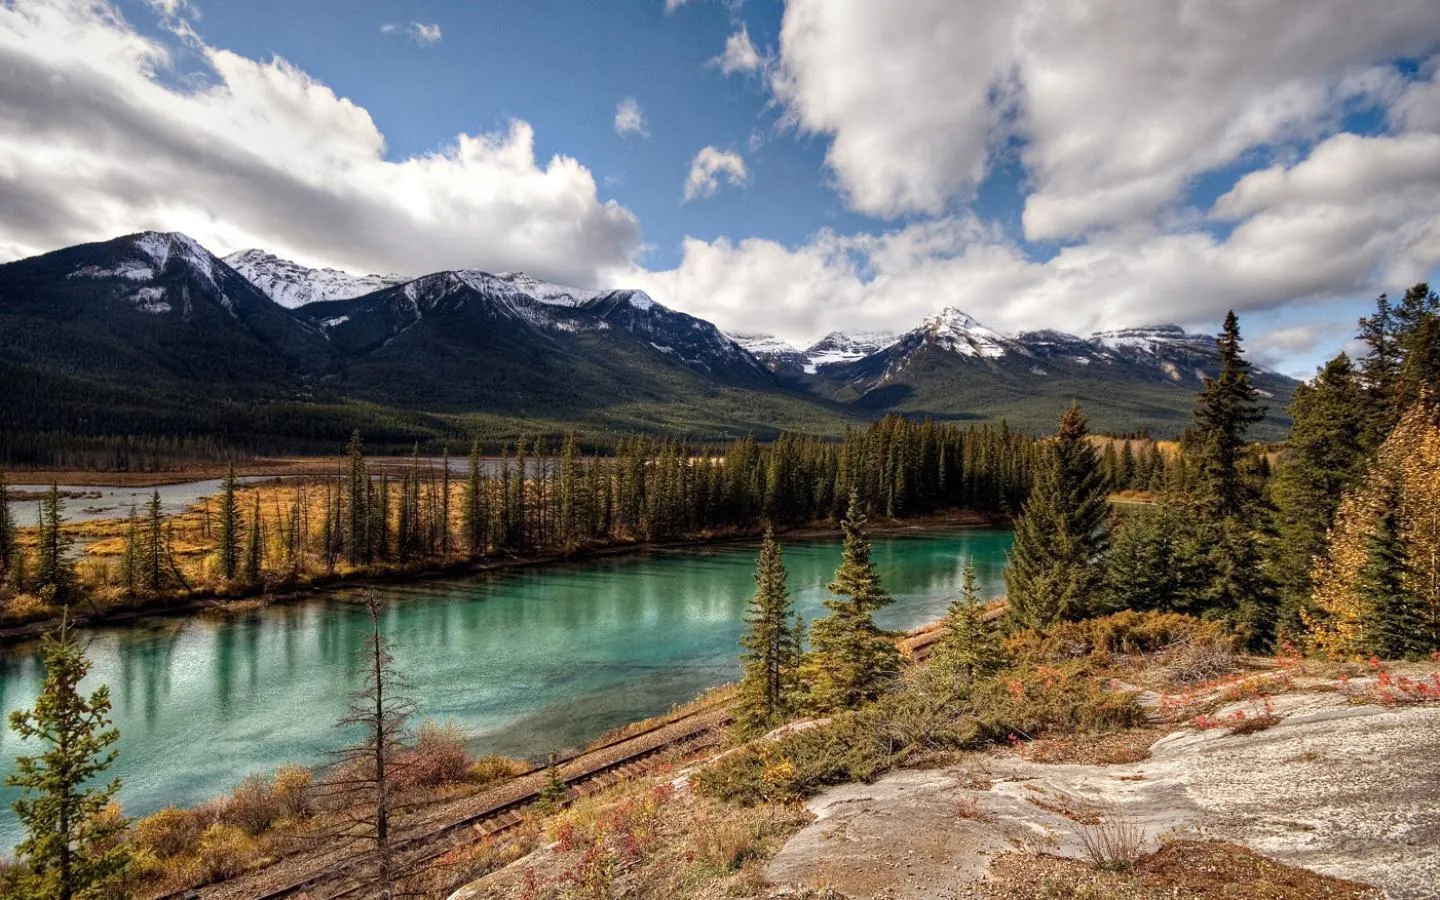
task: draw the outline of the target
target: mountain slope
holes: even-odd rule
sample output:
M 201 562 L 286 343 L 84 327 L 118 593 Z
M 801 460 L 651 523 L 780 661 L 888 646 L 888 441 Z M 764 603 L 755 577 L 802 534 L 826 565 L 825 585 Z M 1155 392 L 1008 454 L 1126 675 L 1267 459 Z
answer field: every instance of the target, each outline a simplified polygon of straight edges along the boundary
M 902 335 L 833 333 L 803 350 L 763 336 L 732 339 L 701 319 L 667 308 L 639 290 L 581 290 L 547 283 L 522 273 L 439 272 L 346 298 L 320 299 L 392 279 L 307 269 L 255 250 L 231 256 L 259 285 L 182 234 L 145 233 L 65 249 L 0 267 L 0 443 L 39 434 L 179 436 L 272 449 L 331 447 L 356 427 L 381 444 L 478 433 L 498 436 L 578 428 L 591 432 L 672 432 L 701 436 L 772 435 L 779 429 L 827 432 L 889 412 L 963 420 L 1007 420 L 1023 429 L 1048 432 L 1067 403 L 1081 402 L 1097 430 L 1175 432 L 1188 423 L 1195 393 L 1216 359 L 1212 339 L 1167 326 L 1102 333 L 1087 339 L 1048 330 L 1005 336 L 952 309 Z M 1259 371 L 1256 380 L 1278 412 L 1295 382 Z M 1260 434 L 1278 437 L 1286 423 L 1277 415 Z
M 1173 434 L 1190 424 L 1194 399 L 1205 378 L 1217 373 L 1217 357 L 1213 337 L 1188 334 L 1174 325 L 1100 333 L 1088 339 L 1055 331 L 1037 331 L 1008 336 L 987 328 L 960 310 L 947 309 L 885 348 L 853 363 L 824 370 L 833 396 L 872 410 L 897 410 L 909 414 L 962 419 L 992 419 L 1002 417 L 1027 430 L 1048 430 L 1071 401 L 1081 404 L 1096 431 L 1127 432 L 1146 426 L 1159 434 Z M 1278 440 L 1289 428 L 1283 412 L 1297 383 L 1275 373 L 1256 369 L 1255 380 L 1269 408 L 1267 420 L 1255 429 L 1255 437 Z
M 259 249 L 248 249 L 225 256 L 223 261 L 279 305 L 292 309 L 309 303 L 330 300 L 349 299 L 409 281 L 410 277 L 399 275 L 357 275 L 334 269 L 311 269 Z

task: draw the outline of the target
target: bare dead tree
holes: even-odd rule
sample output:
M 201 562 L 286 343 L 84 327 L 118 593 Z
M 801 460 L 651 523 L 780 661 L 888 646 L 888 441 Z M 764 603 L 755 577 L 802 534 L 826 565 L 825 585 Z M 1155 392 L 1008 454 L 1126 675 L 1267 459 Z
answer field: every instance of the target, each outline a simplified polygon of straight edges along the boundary
M 372 625 L 362 653 L 366 671 L 364 686 L 352 694 L 351 706 L 337 725 L 344 729 L 363 728 L 362 740 L 338 752 L 326 785 L 331 798 L 341 809 L 338 839 L 367 844 L 376 865 L 375 885 L 381 897 L 391 900 L 397 896 L 395 867 L 391 851 L 391 815 L 395 808 L 394 785 L 402 754 L 408 747 L 408 723 L 415 711 L 415 703 L 403 695 L 405 683 L 396 671 L 380 621 L 381 604 L 374 592 L 367 592 L 363 600 Z

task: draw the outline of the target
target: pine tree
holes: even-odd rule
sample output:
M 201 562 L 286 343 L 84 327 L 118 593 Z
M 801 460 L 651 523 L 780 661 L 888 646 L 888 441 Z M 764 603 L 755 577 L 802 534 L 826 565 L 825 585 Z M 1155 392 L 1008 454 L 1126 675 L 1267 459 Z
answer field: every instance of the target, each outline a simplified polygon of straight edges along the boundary
M 363 445 L 358 428 L 353 432 L 347 447 L 348 469 L 348 516 L 345 538 L 348 562 L 352 566 L 369 561 L 371 551 L 370 532 L 371 512 L 369 508 L 369 498 L 373 493 L 363 451 Z
M 14 520 L 10 506 L 8 486 L 5 473 L 0 470 L 0 585 L 4 582 L 6 576 L 11 573 L 17 552 Z
M 1400 535 L 1398 490 L 1388 484 L 1371 529 L 1365 538 L 1365 558 L 1357 577 L 1356 594 L 1366 608 L 1362 649 L 1383 659 L 1419 658 L 1429 651 L 1428 622 L 1421 604 L 1408 584 L 1413 574 Z
M 162 592 L 174 581 L 167 537 L 163 530 L 164 525 L 158 489 L 147 502 L 144 521 L 141 526 L 137 558 L 136 588 L 143 595 L 152 597 Z
M 1324 554 L 1327 538 L 1343 493 L 1353 487 L 1364 471 L 1367 418 L 1366 400 L 1360 378 L 1344 353 L 1325 364 L 1312 382 L 1298 386 L 1289 410 L 1293 425 L 1273 481 L 1272 496 L 1276 508 L 1275 521 L 1276 537 L 1271 546 L 1271 563 L 1279 595 L 1278 634 L 1293 639 L 1303 630 L 1303 612 L 1309 608 L 1313 586 L 1311 575 L 1315 560 Z
M 76 577 L 69 557 L 72 541 L 64 530 L 64 502 L 57 485 L 53 483 L 40 504 L 39 533 L 34 584 L 38 591 L 50 593 L 55 602 L 68 603 L 76 597 Z
M 42 649 L 46 676 L 33 708 L 10 713 L 9 726 L 22 739 L 38 743 L 38 755 L 16 757 L 16 773 L 6 778 L 6 785 L 19 788 L 23 795 L 14 804 L 15 814 L 27 833 L 15 850 L 23 867 L 18 876 L 18 896 L 67 900 L 97 900 L 110 896 L 110 886 L 123 877 L 130 863 L 129 846 L 117 840 L 127 823 L 108 809 L 121 784 L 118 779 L 95 785 L 116 758 L 117 731 L 111 727 L 109 689 L 102 684 L 86 698 L 78 689 L 91 664 L 69 631 L 68 623 L 63 622 L 58 636 L 46 636 Z
M 978 679 L 992 674 L 1004 665 L 1005 656 L 997 635 L 984 620 L 977 575 L 973 563 L 967 563 L 964 569 L 961 596 L 950 603 L 944 620 L 943 633 L 936 643 L 930 659 L 930 666 L 954 685 L 967 688 Z
M 755 575 L 756 591 L 750 600 L 746 616 L 747 630 L 740 642 L 743 652 L 744 675 L 740 684 L 736 718 L 743 732 L 761 731 L 784 720 L 792 710 L 797 684 L 797 668 L 801 653 L 799 633 L 793 631 L 793 612 L 786 583 L 787 576 L 780 547 L 771 529 L 767 528 L 758 558 Z
M 1262 420 L 1265 413 L 1250 377 L 1250 364 L 1244 359 L 1237 317 L 1232 310 L 1227 314 L 1221 335 L 1217 339 L 1220 369 L 1217 378 L 1206 378 L 1195 409 L 1195 425 L 1190 438 L 1199 462 L 1200 508 L 1211 522 L 1248 514 L 1258 499 L 1257 488 L 1244 470 L 1245 436 L 1250 426 Z
M 807 685 L 810 705 L 821 712 L 852 708 L 876 698 L 899 674 L 899 652 L 889 635 L 879 629 L 873 621 L 873 612 L 894 602 L 883 587 L 871 557 L 871 548 L 858 492 L 852 491 L 843 529 L 842 562 L 828 590 L 833 595 L 824 602 L 830 615 L 812 625 L 811 650 L 805 660 L 802 676 Z
M 1205 580 L 1202 548 L 1194 531 L 1181 511 L 1167 503 L 1159 503 L 1152 507 L 1135 511 L 1124 518 L 1114 532 L 1106 563 L 1103 610 L 1107 611 L 1127 609 L 1195 613 L 1200 607 L 1200 596 Z
M 482 556 L 486 550 L 488 526 L 484 497 L 484 484 L 482 480 L 482 464 L 479 439 L 475 439 L 472 444 L 468 461 L 468 472 L 462 508 L 462 525 L 465 535 L 467 555 L 472 558 Z
M 244 557 L 243 575 L 246 582 L 253 585 L 260 582 L 264 558 L 264 544 L 263 527 L 259 493 L 254 495 L 254 507 L 249 526 Z
M 1089 615 L 1100 605 L 1104 558 L 1109 544 L 1105 525 L 1109 507 L 1097 455 L 1089 441 L 1086 420 L 1078 407 L 1073 405 L 1061 416 L 1057 437 L 1039 465 L 1031 495 L 1016 524 L 1015 540 L 1005 574 L 1012 621 L 1022 627 L 1044 627 L 1062 619 L 1080 619 Z
M 225 581 L 233 581 L 238 573 L 240 565 L 240 535 L 242 523 L 238 505 L 237 486 L 233 462 L 228 468 L 221 487 L 221 496 L 218 514 L 218 541 L 216 551 L 216 562 L 219 574 Z
M 139 594 L 139 570 L 140 564 L 139 523 L 136 509 L 132 504 L 127 520 L 125 547 L 121 565 L 121 581 L 126 597 L 132 599 Z

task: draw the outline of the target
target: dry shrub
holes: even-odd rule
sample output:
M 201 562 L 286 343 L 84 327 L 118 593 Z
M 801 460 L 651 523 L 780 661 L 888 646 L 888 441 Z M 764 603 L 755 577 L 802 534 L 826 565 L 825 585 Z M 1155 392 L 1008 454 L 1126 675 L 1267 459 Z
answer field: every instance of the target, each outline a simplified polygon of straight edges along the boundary
M 1164 653 L 1162 662 L 1155 674 L 1164 684 L 1174 687 L 1187 687 L 1214 681 L 1237 671 L 1234 639 L 1228 636 L 1217 638 L 1211 635 L 1198 635 L 1179 642 Z
M 402 752 L 396 759 L 397 785 L 401 790 L 433 787 L 467 780 L 472 761 L 465 747 L 463 732 L 454 725 L 443 725 L 427 722 L 420 727 L 414 745 Z
M 713 871 L 722 874 L 739 870 L 747 861 L 760 855 L 765 847 L 764 831 L 756 827 L 755 823 L 742 820 L 726 819 L 712 823 L 710 827 L 697 831 L 696 840 L 698 853 L 697 859 Z
M 273 778 L 272 795 L 280 810 L 280 817 L 288 819 L 299 819 L 308 818 L 313 811 L 312 802 L 312 784 L 313 774 L 309 769 L 301 766 L 285 766 L 277 769 Z
M 529 770 L 529 766 L 521 761 L 502 756 L 488 755 L 475 760 L 468 768 L 466 774 L 469 781 L 479 785 L 485 785 L 521 775 Z
M 1042 630 L 1026 630 L 1012 636 L 1005 641 L 1006 650 L 1018 661 L 1033 663 L 1057 662 L 1095 656 L 1150 654 L 1164 653 L 1187 642 L 1204 643 L 1224 643 L 1233 639 L 1222 623 L 1202 620 L 1177 613 L 1127 610 L 1110 615 L 1076 622 L 1061 622 Z
M 213 817 L 207 809 L 184 809 L 168 806 L 134 822 L 135 839 L 139 846 L 162 858 L 177 857 L 194 851 L 206 829 L 213 823 Z
M 1031 739 L 1056 730 L 1069 734 L 1108 731 L 1136 726 L 1143 722 L 1144 715 L 1133 694 L 1108 690 L 1103 674 L 1090 660 L 1078 660 L 1054 665 L 1023 665 L 1003 671 L 994 678 L 977 683 L 973 692 L 974 713 L 981 737 L 991 740 Z
M 1145 841 L 1144 829 L 1119 807 L 1109 806 L 1101 809 L 1098 821 L 1080 827 L 1080 839 L 1088 857 L 1096 868 L 1112 871 L 1127 871 L 1143 856 Z
M 208 880 L 218 880 L 233 877 L 246 870 L 255 860 L 258 855 L 258 847 L 256 841 L 240 827 L 221 823 L 216 823 L 207 828 L 200 839 L 196 855 L 198 864 Z

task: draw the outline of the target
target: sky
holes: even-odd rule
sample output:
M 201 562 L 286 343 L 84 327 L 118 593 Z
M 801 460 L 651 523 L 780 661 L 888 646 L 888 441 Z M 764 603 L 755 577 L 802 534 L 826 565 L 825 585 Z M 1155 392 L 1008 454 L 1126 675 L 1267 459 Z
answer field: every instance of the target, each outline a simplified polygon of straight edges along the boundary
M 709 319 L 732 333 L 773 333 L 802 346 L 834 329 L 905 330 L 952 306 L 1002 331 L 1051 328 L 1074 332 L 1172 322 L 1212 332 L 1227 309 L 1238 310 L 1252 359 L 1301 377 L 1346 345 L 1376 294 L 1440 276 L 1440 4 L 1432 0 L 1097 0 L 1084 4 L 1018 0 L 346 0 L 0 0 L 0 261 L 146 229 L 186 232 L 217 254 L 256 246 L 308 265 L 415 275 L 450 268 L 519 271 L 578 287 L 642 287 L 663 304 Z

